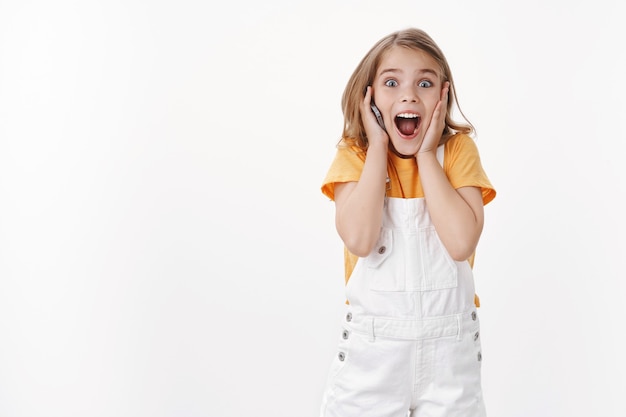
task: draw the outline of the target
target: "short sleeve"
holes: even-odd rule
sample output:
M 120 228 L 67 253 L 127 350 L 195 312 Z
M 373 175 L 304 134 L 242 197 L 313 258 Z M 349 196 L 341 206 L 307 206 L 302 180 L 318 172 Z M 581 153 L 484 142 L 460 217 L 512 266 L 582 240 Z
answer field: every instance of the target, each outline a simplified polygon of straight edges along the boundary
M 496 192 L 483 168 L 477 146 L 472 138 L 463 134 L 458 134 L 451 138 L 446 145 L 444 161 L 445 161 L 444 169 L 452 186 L 456 189 L 463 187 L 471 186 L 480 188 L 482 193 L 483 203 L 485 205 L 492 201 L 496 197 Z
M 357 148 L 341 145 L 337 148 L 337 152 L 324 180 L 321 189 L 322 193 L 330 199 L 334 201 L 334 187 L 336 183 L 359 181 L 365 161 L 365 153 Z

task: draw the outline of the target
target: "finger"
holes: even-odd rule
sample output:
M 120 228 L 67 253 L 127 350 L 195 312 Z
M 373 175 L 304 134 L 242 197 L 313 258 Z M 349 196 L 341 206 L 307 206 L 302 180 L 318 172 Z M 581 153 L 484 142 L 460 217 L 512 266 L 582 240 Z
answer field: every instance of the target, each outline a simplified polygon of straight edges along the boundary
M 443 86 L 441 94 L 441 101 L 443 101 L 447 102 L 449 90 L 450 83 L 447 81 L 446 81 Z
M 364 100 L 365 104 L 369 105 L 371 101 L 372 91 L 372 90 L 371 86 L 368 85 L 365 89 L 364 96 Z
M 442 92 L 442 97 L 440 101 L 436 104 L 433 114 L 432 119 L 436 120 L 440 119 L 441 114 L 446 112 L 445 111 L 447 103 L 447 94 L 444 95 Z
M 373 113 L 370 109 L 372 100 L 371 99 L 371 86 L 367 86 L 364 91 L 364 96 L 363 100 L 360 105 L 362 114 L 361 116 L 364 124 L 366 125 L 372 120 L 376 123 L 376 119 Z M 366 120 L 368 121 L 366 124 Z
M 431 127 L 435 130 L 439 130 L 439 128 L 443 128 L 443 125 L 445 122 L 447 100 L 445 97 L 437 103 L 433 112 L 429 126 L 429 130 Z

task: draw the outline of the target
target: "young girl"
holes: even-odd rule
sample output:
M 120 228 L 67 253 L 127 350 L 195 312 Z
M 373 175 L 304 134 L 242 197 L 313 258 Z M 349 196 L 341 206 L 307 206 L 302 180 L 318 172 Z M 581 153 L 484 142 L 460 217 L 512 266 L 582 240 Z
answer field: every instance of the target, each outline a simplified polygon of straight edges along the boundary
M 344 125 L 342 139 L 321 191 L 336 204 L 336 228 L 345 246 L 346 291 L 347 300 L 337 354 L 331 368 L 321 410 L 322 417 L 476 417 L 485 415 L 480 380 L 481 351 L 477 307 L 472 272 L 473 256 L 483 228 L 483 206 L 495 198 L 495 191 L 482 168 L 476 145 L 469 135 L 473 133 L 473 125 L 457 123 L 451 117 L 452 102 L 459 108 L 450 68 L 441 50 L 426 33 L 418 29 L 407 29 L 390 34 L 375 44 L 358 65 L 348 82 L 342 98 Z M 375 111 L 382 117 L 378 122 Z

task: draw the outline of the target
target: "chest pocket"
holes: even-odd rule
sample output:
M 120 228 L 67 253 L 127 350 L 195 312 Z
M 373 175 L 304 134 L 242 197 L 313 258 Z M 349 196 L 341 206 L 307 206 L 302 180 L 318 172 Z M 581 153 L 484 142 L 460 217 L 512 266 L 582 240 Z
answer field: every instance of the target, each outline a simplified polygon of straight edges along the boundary
M 370 268 L 377 268 L 390 257 L 393 249 L 393 230 L 383 228 L 375 245 L 370 254 L 365 261 L 366 265 Z
M 364 275 L 362 282 L 367 282 L 371 290 L 383 292 L 405 292 L 428 291 L 453 288 L 457 286 L 458 272 L 457 265 L 447 252 L 433 227 L 427 227 L 405 234 L 389 229 L 382 229 L 378 240 L 369 256 L 364 259 L 363 266 L 358 273 Z
M 417 236 L 418 247 L 415 251 L 411 250 L 413 254 L 407 264 L 407 279 L 410 283 L 407 289 L 417 291 L 427 291 L 453 288 L 457 287 L 458 281 L 458 268 L 456 262 L 451 258 L 437 234 L 434 226 L 431 226 L 419 229 Z M 411 261 L 415 258 L 415 262 Z
M 406 287 L 404 277 L 398 273 L 399 262 L 401 262 L 399 255 L 396 251 L 394 239 L 394 230 L 383 228 L 376 243 L 371 252 L 367 257 L 363 259 L 363 268 L 359 269 L 359 273 L 365 276 L 361 282 L 368 283 L 370 289 L 378 291 L 404 291 Z

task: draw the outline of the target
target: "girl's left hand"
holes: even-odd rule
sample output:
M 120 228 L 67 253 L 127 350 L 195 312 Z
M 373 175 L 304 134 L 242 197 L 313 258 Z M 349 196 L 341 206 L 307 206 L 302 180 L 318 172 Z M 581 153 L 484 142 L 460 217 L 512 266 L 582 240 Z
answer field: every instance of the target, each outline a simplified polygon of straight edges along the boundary
M 445 121 L 447 109 L 448 100 L 449 82 L 445 82 L 442 88 L 440 100 L 437 104 L 434 110 L 429 124 L 423 140 L 417 153 L 434 152 L 437 148 L 442 136 L 445 125 Z

